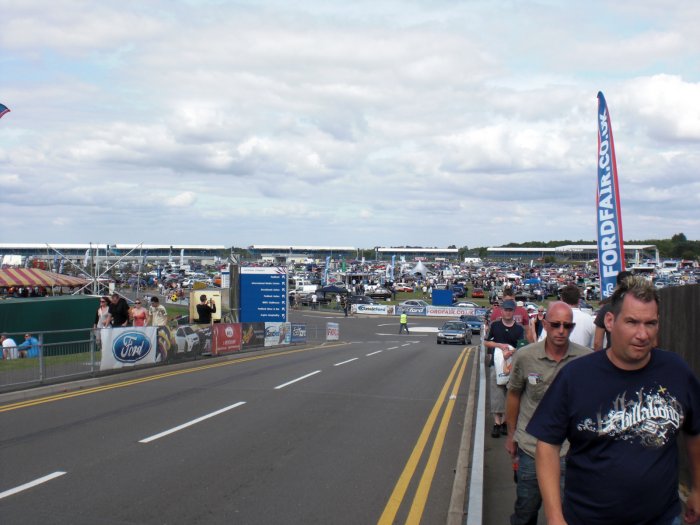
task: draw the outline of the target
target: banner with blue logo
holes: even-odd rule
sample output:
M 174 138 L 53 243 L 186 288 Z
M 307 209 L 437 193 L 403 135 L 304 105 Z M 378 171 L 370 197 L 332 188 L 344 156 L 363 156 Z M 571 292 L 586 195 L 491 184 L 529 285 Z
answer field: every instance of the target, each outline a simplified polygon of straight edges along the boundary
M 157 327 L 119 327 L 121 328 L 104 329 L 100 330 L 102 350 L 100 370 L 116 369 L 144 364 L 153 364 L 158 361 L 157 342 Z
M 291 336 L 290 343 L 307 343 L 307 332 L 305 324 L 295 323 L 291 323 Z
M 617 274 L 625 269 L 622 223 L 619 186 L 613 137 L 610 116 L 604 96 L 600 91 L 598 97 L 598 168 L 596 205 L 597 203 L 597 240 L 601 298 L 610 297 L 615 289 Z

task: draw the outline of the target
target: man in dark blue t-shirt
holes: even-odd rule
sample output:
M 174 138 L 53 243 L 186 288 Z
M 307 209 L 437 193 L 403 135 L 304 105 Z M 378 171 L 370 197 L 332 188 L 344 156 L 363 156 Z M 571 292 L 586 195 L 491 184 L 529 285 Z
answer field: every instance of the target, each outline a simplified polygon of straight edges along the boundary
M 641 278 L 632 277 L 619 284 L 611 300 L 611 310 L 606 316 L 606 327 L 612 334 L 612 346 L 607 350 L 579 358 L 564 368 L 547 391 L 526 430 L 537 438 L 536 465 L 541 492 L 549 525 L 671 525 L 679 522 L 677 435 L 681 430 L 685 433 L 691 473 L 695 483 L 687 499 L 686 521 L 691 524 L 700 518 L 700 392 L 700 382 L 683 360 L 675 354 L 652 348 L 658 331 L 658 295 L 654 286 Z M 571 443 L 566 469 L 563 509 L 559 481 L 559 449 L 565 438 Z

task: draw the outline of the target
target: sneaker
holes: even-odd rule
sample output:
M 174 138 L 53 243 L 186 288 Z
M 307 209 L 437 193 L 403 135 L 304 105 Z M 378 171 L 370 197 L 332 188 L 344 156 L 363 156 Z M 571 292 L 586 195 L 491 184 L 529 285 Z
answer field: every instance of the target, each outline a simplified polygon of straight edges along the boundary
M 504 423 L 500 425 L 500 431 L 501 435 L 506 436 L 507 436 L 508 432 L 507 425 L 508 424 Z
M 500 425 L 494 425 L 493 429 L 491 433 L 491 437 L 496 438 L 500 437 Z

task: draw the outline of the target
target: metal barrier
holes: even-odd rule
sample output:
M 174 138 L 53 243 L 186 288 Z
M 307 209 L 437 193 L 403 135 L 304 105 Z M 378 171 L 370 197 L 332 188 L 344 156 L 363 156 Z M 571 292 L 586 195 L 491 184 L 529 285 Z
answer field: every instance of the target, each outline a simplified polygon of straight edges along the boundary
M 97 376 L 100 372 L 102 357 L 100 349 L 100 337 L 94 330 L 83 328 L 72 330 L 37 332 L 30 334 L 37 339 L 37 344 L 20 351 L 15 352 L 11 359 L 0 359 L 0 392 L 4 392 L 72 379 L 83 379 Z M 306 323 L 306 343 L 318 343 L 326 341 L 326 320 L 320 320 L 316 323 Z M 200 352 L 196 352 L 191 355 L 179 355 L 168 360 L 167 364 L 179 361 L 206 358 L 211 356 Z M 24 333 L 7 333 L 18 344 L 24 340 Z M 265 349 L 263 344 L 249 347 L 242 352 Z
M 0 392 L 24 386 L 33 386 L 72 377 L 92 377 L 99 369 L 101 357 L 97 347 L 94 332 L 86 329 L 55 331 L 34 333 L 30 334 L 38 340 L 38 344 L 24 350 L 18 346 L 16 358 L 0 360 Z M 23 333 L 17 334 L 7 334 L 17 342 L 25 337 Z

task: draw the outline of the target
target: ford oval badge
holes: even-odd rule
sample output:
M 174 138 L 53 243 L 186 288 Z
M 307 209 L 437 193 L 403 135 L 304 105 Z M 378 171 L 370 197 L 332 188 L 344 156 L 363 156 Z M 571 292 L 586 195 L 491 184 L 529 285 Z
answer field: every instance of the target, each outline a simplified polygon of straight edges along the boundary
M 151 345 L 149 338 L 144 333 L 133 331 L 129 331 L 118 336 L 114 341 L 112 347 L 114 357 L 119 361 L 123 363 L 135 363 L 146 357 L 150 353 Z

